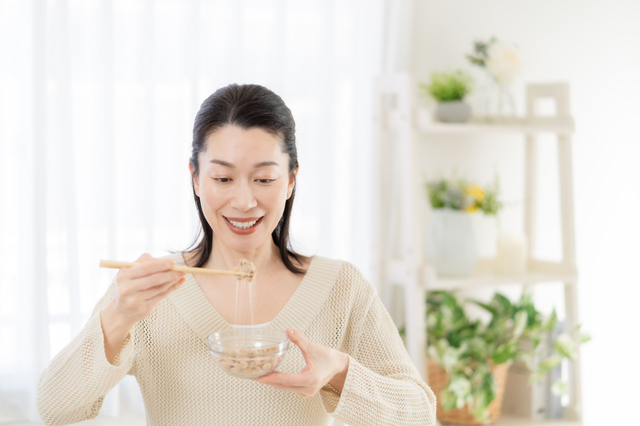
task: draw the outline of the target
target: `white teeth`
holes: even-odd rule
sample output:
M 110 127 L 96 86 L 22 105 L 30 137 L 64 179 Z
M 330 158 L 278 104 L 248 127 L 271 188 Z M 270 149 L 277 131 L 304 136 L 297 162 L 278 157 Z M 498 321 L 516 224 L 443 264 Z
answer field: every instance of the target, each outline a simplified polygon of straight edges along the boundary
M 247 222 L 238 222 L 230 220 L 229 221 L 233 226 L 238 228 L 241 229 L 248 229 L 255 225 L 257 221 Z

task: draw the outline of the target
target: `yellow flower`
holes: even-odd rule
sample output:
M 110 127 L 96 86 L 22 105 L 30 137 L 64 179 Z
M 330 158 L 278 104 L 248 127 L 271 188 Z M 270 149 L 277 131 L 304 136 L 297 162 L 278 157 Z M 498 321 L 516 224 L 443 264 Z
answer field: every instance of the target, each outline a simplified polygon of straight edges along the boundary
M 475 184 L 470 184 L 465 190 L 465 194 L 470 196 L 475 199 L 478 203 L 482 203 L 484 201 L 485 197 L 485 193 L 483 189 L 479 186 Z
M 477 206 L 476 204 L 472 204 L 464 208 L 464 211 L 467 212 L 472 213 L 476 211 L 478 207 Z

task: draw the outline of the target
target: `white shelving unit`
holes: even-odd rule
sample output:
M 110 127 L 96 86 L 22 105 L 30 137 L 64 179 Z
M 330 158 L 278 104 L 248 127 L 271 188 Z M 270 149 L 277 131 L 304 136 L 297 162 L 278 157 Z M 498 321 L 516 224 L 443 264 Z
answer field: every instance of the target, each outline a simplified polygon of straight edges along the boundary
M 527 87 L 527 116 L 511 125 L 430 123 L 421 127 L 417 125 L 414 97 L 417 87 L 409 74 L 398 74 L 377 78 L 375 90 L 375 117 L 380 153 L 379 173 L 381 178 L 380 221 L 378 228 L 379 244 L 379 279 L 382 295 L 388 308 L 392 310 L 391 289 L 398 284 L 404 288 L 404 307 L 407 350 L 421 373 L 426 378 L 425 296 L 427 291 L 460 289 L 509 284 L 527 286 L 553 282 L 564 283 L 564 299 L 567 328 L 578 323 L 577 296 L 577 272 L 575 264 L 575 249 L 571 136 L 574 126 L 569 107 L 569 92 L 567 83 L 547 84 L 532 84 Z M 521 135 L 525 138 L 524 203 L 524 231 L 528 238 L 528 253 L 532 253 L 536 231 L 536 177 L 538 161 L 536 147 L 537 135 L 544 133 L 557 134 L 562 241 L 562 262 L 548 262 L 529 258 L 526 273 L 508 276 L 494 274 L 491 260 L 480 261 L 475 272 L 468 277 L 456 278 L 438 277 L 435 271 L 424 259 L 421 248 L 424 232 L 420 226 L 419 201 L 422 196 L 421 179 L 417 162 L 417 146 L 420 138 L 454 134 L 468 137 L 468 143 L 474 143 L 474 137 L 507 134 Z M 519 425 L 540 424 L 580 426 L 581 422 L 580 360 L 576 359 L 570 366 L 570 405 L 564 408 L 564 419 L 540 421 L 505 417 L 498 421 L 499 425 Z M 536 106 L 539 100 L 549 98 L 555 100 L 556 114 L 552 117 L 536 115 Z M 398 236 L 394 223 L 401 223 Z M 389 185 L 395 178 L 400 181 Z

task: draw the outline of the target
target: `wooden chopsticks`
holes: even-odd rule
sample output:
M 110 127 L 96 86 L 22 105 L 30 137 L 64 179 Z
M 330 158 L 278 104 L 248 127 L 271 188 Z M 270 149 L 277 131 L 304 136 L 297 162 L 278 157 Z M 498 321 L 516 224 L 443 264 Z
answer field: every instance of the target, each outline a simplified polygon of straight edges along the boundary
M 204 268 L 198 268 L 179 266 L 172 266 L 170 270 L 203 275 L 229 275 L 236 276 L 240 278 L 250 277 L 253 275 L 247 273 L 223 270 L 219 270 Z M 99 266 L 102 268 L 111 268 L 116 269 L 132 267 L 141 263 L 138 262 L 125 262 L 106 260 L 100 260 Z

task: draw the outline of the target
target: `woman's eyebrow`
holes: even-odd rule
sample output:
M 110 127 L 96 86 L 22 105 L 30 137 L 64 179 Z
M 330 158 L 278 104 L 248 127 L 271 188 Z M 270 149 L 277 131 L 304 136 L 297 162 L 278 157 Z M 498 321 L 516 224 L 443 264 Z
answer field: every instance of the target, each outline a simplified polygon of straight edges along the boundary
M 218 164 L 223 166 L 231 168 L 235 168 L 236 167 L 232 164 L 222 160 L 220 160 L 214 159 L 209 162 L 211 163 Z
M 279 166 L 279 164 L 277 162 L 273 161 L 264 161 L 266 162 L 262 162 L 255 165 L 254 168 L 258 168 L 268 166 Z
M 264 161 L 266 162 L 261 162 L 256 164 L 253 168 L 258 168 L 268 166 L 279 166 L 278 162 L 272 161 Z M 235 168 L 235 165 L 225 161 L 216 159 L 214 159 L 209 162 L 211 163 L 218 164 L 227 167 L 231 168 Z

